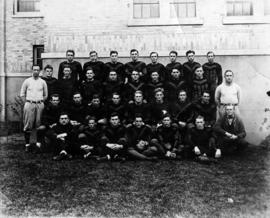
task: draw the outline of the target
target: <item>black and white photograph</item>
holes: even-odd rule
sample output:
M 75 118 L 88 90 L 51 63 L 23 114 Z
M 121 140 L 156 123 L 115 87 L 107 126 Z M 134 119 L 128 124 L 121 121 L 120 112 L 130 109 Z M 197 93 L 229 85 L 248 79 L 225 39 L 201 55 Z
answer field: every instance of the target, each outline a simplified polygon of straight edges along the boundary
M 165 218 L 263 218 L 270 217 L 270 0 L 42 0 L 0 0 L 0 217 L 38 217 Z

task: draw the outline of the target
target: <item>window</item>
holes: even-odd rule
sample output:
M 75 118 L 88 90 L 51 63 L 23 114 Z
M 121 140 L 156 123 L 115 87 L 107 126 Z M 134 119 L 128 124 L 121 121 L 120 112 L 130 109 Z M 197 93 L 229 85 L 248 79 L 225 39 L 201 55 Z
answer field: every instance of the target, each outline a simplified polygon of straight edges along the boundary
M 253 15 L 253 6 L 251 1 L 241 0 L 229 0 L 231 1 L 227 1 L 227 16 L 249 16 Z
M 17 4 L 16 5 L 16 11 L 19 12 L 40 12 L 40 0 L 15 0 Z
M 264 0 L 264 15 L 270 15 L 270 1 L 268 0 Z
M 156 18 L 160 17 L 159 6 L 159 0 L 134 0 L 133 3 L 133 16 L 135 19 L 146 18 Z
M 44 45 L 33 45 L 33 65 L 36 65 L 40 66 L 40 70 L 41 69 L 43 68 L 41 55 L 44 51 Z
M 196 0 L 174 0 L 170 2 L 170 13 L 171 17 L 185 18 L 192 17 L 196 17 Z

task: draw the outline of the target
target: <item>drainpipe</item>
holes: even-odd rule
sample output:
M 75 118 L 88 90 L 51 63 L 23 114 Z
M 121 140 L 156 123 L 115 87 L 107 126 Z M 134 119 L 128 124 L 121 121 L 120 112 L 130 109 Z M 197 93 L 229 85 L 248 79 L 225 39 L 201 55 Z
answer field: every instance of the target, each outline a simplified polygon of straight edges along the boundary
M 2 107 L 0 114 L 0 121 L 4 122 L 5 121 L 6 121 L 6 78 L 6 43 L 5 45 L 6 39 L 6 0 L 0 0 L 1 3 L 0 8 L 1 12 L 0 13 L 0 20 L 2 28 L 1 27 L 0 34 L 0 45 L 2 45 L 1 53 L 0 68 L 0 79 L 1 83 L 0 88 L 0 103 Z

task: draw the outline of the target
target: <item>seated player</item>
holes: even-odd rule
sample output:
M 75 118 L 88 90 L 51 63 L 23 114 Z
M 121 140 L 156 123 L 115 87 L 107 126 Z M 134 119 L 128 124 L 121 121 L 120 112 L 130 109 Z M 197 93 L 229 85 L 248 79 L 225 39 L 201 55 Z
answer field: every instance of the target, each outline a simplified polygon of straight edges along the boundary
M 169 108 L 169 112 L 171 115 L 171 116 L 173 123 L 177 123 L 179 127 L 180 133 L 182 137 L 183 141 L 185 138 L 187 129 L 193 126 L 192 121 L 193 112 L 192 111 L 192 105 L 189 101 L 187 97 L 187 94 L 185 90 L 180 90 L 179 92 L 177 101 L 174 103 L 170 104 Z
M 136 91 L 134 94 L 134 101 L 130 102 L 127 106 L 127 113 L 126 120 L 127 124 L 131 124 L 134 121 L 136 113 L 137 114 L 142 114 L 144 118 L 144 123 L 149 124 L 150 119 L 150 115 L 149 104 L 144 101 L 143 97 L 143 93 L 140 91 Z
M 68 65 L 64 65 L 63 68 L 63 78 L 59 79 L 58 77 L 59 87 L 59 94 L 62 101 L 63 105 L 67 106 L 71 104 L 73 97 L 73 93 L 77 91 L 78 90 L 78 86 L 77 81 L 72 78 L 71 75 L 71 67 Z
M 51 130 L 49 135 L 48 135 L 52 143 L 54 150 L 54 155 L 53 160 L 57 160 L 70 159 L 72 158 L 71 152 L 72 154 L 75 138 L 75 134 L 73 130 L 73 127 L 70 121 L 68 114 L 64 112 L 62 112 L 59 117 L 59 120 L 57 124 L 53 126 Z
M 94 94 L 98 94 L 98 95 L 102 96 L 102 85 L 99 80 L 95 80 L 95 75 L 92 68 L 91 67 L 87 67 L 86 70 L 86 79 L 81 83 L 80 88 L 79 88 L 83 98 L 85 104 L 88 104 L 91 100 L 92 99 Z
M 124 83 L 125 81 L 125 71 L 124 64 L 120 62 L 118 62 L 118 52 L 116 51 L 110 51 L 110 57 L 111 61 L 106 63 L 105 65 L 106 67 L 106 75 L 107 77 L 110 71 L 115 71 L 117 74 L 120 81 Z
M 136 114 L 134 120 L 133 124 L 129 127 L 127 129 L 126 134 L 128 146 L 128 153 L 132 158 L 142 160 L 153 160 L 157 159 L 157 154 L 158 156 L 159 152 L 156 146 L 151 143 L 151 142 L 153 135 L 151 128 L 145 125 L 143 121 L 143 117 L 142 114 Z
M 202 67 L 201 66 L 197 66 L 195 69 L 194 73 L 194 77 L 192 81 L 191 90 L 191 97 L 192 101 L 196 101 L 202 96 L 204 91 L 210 92 L 210 85 L 207 80 L 208 79 L 204 78 L 204 72 Z
M 204 161 L 209 161 L 209 158 L 214 156 L 216 151 L 215 143 L 215 139 L 213 135 L 212 129 L 210 128 L 205 127 L 205 125 L 204 118 L 201 116 L 197 116 L 195 120 L 195 125 L 193 128 L 189 129 L 187 138 L 188 138 L 187 144 L 188 143 L 187 147 L 185 149 L 187 156 L 194 156 L 199 159 L 197 160 Z
M 108 121 L 109 120 L 111 116 L 111 114 L 116 113 L 119 115 L 120 120 L 124 123 L 126 123 L 126 107 L 124 101 L 123 103 L 121 97 L 119 93 L 115 92 L 116 93 L 112 93 L 111 98 L 107 103 L 105 106 L 106 113 L 106 117 Z
M 158 60 L 158 53 L 156 52 L 151 52 L 150 54 L 151 62 L 152 63 L 150 63 L 146 66 L 147 72 L 147 79 L 149 82 L 150 76 L 152 73 L 153 72 L 157 72 L 159 75 L 160 80 L 163 81 L 165 80 L 165 76 L 166 70 L 163 64 L 159 63 Z
M 86 125 L 81 128 L 78 136 L 80 153 L 82 153 L 84 158 L 96 157 L 102 155 L 102 149 L 100 143 L 102 132 L 98 124 L 97 123 L 96 118 L 90 116 L 86 118 Z
M 83 100 L 81 94 L 79 92 L 75 92 L 73 95 L 73 101 L 69 106 L 68 110 L 70 115 L 70 121 L 72 125 L 79 125 L 83 123 L 85 119 L 87 113 L 86 112 L 86 108 L 84 104 L 83 105 Z
M 164 90 L 161 88 L 157 88 L 155 91 L 155 97 L 154 101 L 150 104 L 150 124 L 151 124 L 153 129 L 155 129 L 156 125 L 160 122 L 163 116 L 168 113 L 169 109 L 169 104 L 164 99 Z
M 126 158 L 127 142 L 125 136 L 126 132 L 125 127 L 121 124 L 119 116 L 117 113 L 113 113 L 110 117 L 108 126 L 104 129 L 103 134 L 101 138 L 101 144 L 103 151 L 103 153 L 108 160 L 119 160 L 124 161 Z
M 140 80 L 139 72 L 135 71 L 133 71 L 131 75 L 131 79 L 124 85 L 124 97 L 125 101 L 129 103 L 131 101 L 133 101 L 134 93 L 139 90 L 143 92 L 144 94 L 145 90 L 145 84 L 142 82 Z
M 173 102 L 177 100 L 178 94 L 180 90 L 186 90 L 186 83 L 184 79 L 183 75 L 181 75 L 181 73 L 178 69 L 174 68 L 171 72 L 169 77 L 166 83 L 165 84 L 165 92 L 167 93 L 167 97 L 168 101 L 169 101 Z
M 107 123 L 106 115 L 106 111 L 104 106 L 101 102 L 100 96 L 96 94 L 94 94 L 91 103 L 89 103 L 86 109 L 86 115 L 88 116 L 95 117 L 98 124 L 103 125 Z
M 162 88 L 164 91 L 164 83 L 160 81 L 160 78 L 158 73 L 156 72 L 152 72 L 150 75 L 150 81 L 147 83 L 146 88 L 146 96 L 145 96 L 148 102 L 149 102 L 153 101 L 155 94 L 155 90 L 158 88 Z
M 46 82 L 48 90 L 48 98 L 45 102 L 45 104 L 48 104 L 49 102 L 49 98 L 50 98 L 52 94 L 57 93 L 58 93 L 58 88 L 59 90 L 58 84 L 58 80 L 54 77 L 53 76 L 53 67 L 50 65 L 46 65 L 44 69 L 45 72 L 43 74 L 42 79 Z
M 219 118 L 214 126 L 214 131 L 217 137 L 217 147 L 219 148 L 216 153 L 216 157 L 220 157 L 222 153 L 227 154 L 240 152 L 244 150 L 248 145 L 248 142 L 244 139 L 246 135 L 246 133 L 244 125 L 240 117 L 236 116 L 235 113 L 234 106 L 230 105 L 229 105 L 225 107 L 225 114 L 224 116 Z
M 210 93 L 206 91 L 204 91 L 202 97 L 197 101 L 193 103 L 193 106 L 194 118 L 200 115 L 204 117 L 205 126 L 208 127 L 213 127 L 216 121 L 216 105 L 210 101 Z
M 112 93 L 116 92 L 118 93 L 122 93 L 123 89 L 123 83 L 120 81 L 119 80 L 116 72 L 115 71 L 111 71 L 109 74 L 109 75 L 106 82 L 103 83 L 103 97 L 104 101 L 109 100 L 112 94 Z
M 152 142 L 159 150 L 161 153 L 161 157 L 172 159 L 178 158 L 182 158 L 181 157 L 183 150 L 181 149 L 185 146 L 181 145 L 181 140 L 179 132 L 177 126 L 173 125 L 172 122 L 171 117 L 167 114 L 163 116 L 161 125 L 157 128 L 156 135 L 156 139 L 153 139 Z
M 58 122 L 59 118 L 60 115 L 63 110 L 63 108 L 61 104 L 60 103 L 60 98 L 58 94 L 52 94 L 50 98 L 50 102 L 46 105 L 43 111 L 41 119 L 41 124 L 37 129 L 37 147 L 41 147 L 41 146 L 44 142 L 44 138 L 48 130 L 51 128 Z
M 171 73 L 173 69 L 177 69 L 182 75 L 183 73 L 183 68 L 180 62 L 177 62 L 177 57 L 178 53 L 176 51 L 172 51 L 169 53 L 170 63 L 165 66 L 166 70 L 165 81 L 167 81 L 170 76 Z

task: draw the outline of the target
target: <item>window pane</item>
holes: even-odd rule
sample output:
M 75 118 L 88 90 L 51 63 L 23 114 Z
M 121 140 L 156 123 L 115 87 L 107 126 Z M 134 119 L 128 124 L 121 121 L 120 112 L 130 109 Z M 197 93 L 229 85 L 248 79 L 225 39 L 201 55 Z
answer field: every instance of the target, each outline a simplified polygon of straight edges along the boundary
M 150 18 L 150 5 L 149 4 L 145 4 L 143 5 L 142 6 L 142 17 L 145 18 Z
M 40 11 L 40 0 L 17 0 L 17 11 L 20 12 L 33 12 Z
M 141 5 L 136 5 L 138 4 L 134 5 L 133 10 L 134 10 L 133 13 L 133 17 L 136 18 L 142 18 L 142 16 Z
M 159 17 L 159 4 L 154 4 L 150 5 L 150 17 L 154 18 Z
M 250 2 L 244 2 L 243 5 L 243 15 L 247 15 L 245 16 L 249 15 L 252 15 L 251 4 Z
M 178 4 L 179 11 L 179 15 L 177 16 L 184 18 L 182 17 L 187 17 L 187 8 L 186 4 Z
M 170 13 L 171 17 L 176 18 L 174 17 L 178 17 L 178 4 L 175 4 L 171 3 L 170 6 Z
M 233 3 L 227 3 L 227 16 L 233 16 L 234 15 L 233 8 Z
M 237 2 L 237 3 L 234 4 L 234 15 L 237 16 L 241 16 L 242 14 L 242 3 Z
M 194 3 L 189 3 L 187 6 L 187 10 L 188 14 L 187 12 L 187 17 L 195 17 L 196 15 L 196 8 Z

